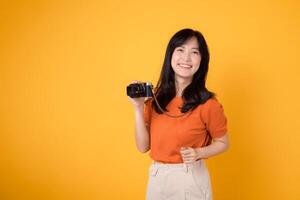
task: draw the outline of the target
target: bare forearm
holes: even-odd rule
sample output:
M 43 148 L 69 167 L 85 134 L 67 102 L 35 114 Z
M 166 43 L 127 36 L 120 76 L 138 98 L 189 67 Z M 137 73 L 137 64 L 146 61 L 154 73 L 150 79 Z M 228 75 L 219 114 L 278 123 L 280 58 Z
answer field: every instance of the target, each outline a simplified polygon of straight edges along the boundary
M 198 159 L 207 158 L 217 155 L 227 150 L 229 147 L 228 141 L 217 141 L 219 140 L 215 141 L 211 144 L 205 147 L 197 148 L 196 149 Z
M 136 107 L 134 113 L 135 111 L 135 137 L 136 145 L 139 151 L 143 153 L 147 152 L 149 150 L 150 146 L 149 132 L 148 131 L 146 127 L 143 114 L 144 114 L 144 107 L 142 106 L 138 107 Z

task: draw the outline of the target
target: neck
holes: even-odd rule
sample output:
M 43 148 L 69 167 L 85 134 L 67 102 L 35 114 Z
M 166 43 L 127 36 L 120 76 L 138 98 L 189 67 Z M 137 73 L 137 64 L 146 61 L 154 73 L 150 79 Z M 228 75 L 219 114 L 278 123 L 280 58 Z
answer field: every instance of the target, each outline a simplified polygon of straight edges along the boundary
M 191 79 L 187 79 L 179 77 L 176 77 L 175 80 L 176 92 L 176 96 L 182 96 L 182 93 L 186 86 L 188 86 L 192 81 Z

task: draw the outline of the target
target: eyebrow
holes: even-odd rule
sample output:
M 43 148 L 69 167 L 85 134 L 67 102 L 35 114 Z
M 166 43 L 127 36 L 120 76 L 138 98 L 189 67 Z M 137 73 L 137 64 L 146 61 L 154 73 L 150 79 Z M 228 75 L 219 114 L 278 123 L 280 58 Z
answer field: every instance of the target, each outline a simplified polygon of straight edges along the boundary
M 199 50 L 199 48 L 197 47 L 193 47 L 190 49 L 194 49 Z M 182 45 L 178 47 L 182 47 L 185 48 L 185 46 L 184 45 Z

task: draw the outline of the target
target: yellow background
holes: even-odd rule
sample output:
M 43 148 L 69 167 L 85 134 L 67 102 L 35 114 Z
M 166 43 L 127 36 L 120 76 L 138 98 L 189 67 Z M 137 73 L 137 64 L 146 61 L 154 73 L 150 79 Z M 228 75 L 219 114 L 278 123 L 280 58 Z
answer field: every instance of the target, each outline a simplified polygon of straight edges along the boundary
M 134 113 L 125 93 L 126 86 L 133 80 L 157 82 L 168 41 L 175 32 L 186 27 L 200 30 L 207 39 L 211 55 L 210 69 L 208 74 L 207 87 L 217 93 L 219 101 L 223 104 L 228 121 L 231 147 L 228 152 L 207 160 L 211 175 L 215 200 L 231 200 L 300 199 L 300 130 L 299 60 L 300 44 L 300 2 L 295 0 L 201 1 L 87 1 L 1 1 L 0 6 L 0 161 L 0 200 L 49 200 L 144 199 L 146 188 L 148 168 L 151 162 L 149 155 L 137 152 L 134 140 Z

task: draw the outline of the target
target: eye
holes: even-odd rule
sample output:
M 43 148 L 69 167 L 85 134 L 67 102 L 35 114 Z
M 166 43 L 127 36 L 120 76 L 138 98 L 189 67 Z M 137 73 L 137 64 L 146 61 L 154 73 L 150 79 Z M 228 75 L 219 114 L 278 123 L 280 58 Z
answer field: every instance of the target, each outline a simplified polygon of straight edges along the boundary
M 182 52 L 183 52 L 183 48 L 177 48 L 177 50 L 175 51 Z
M 194 51 L 191 53 L 198 55 L 199 55 L 199 52 L 198 51 Z

